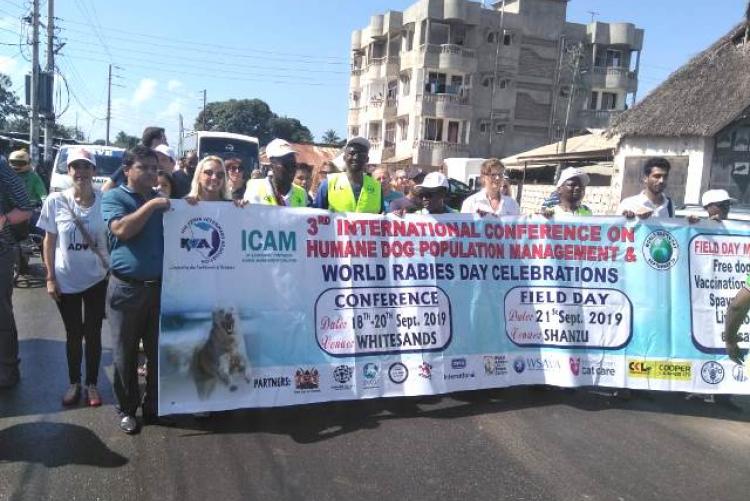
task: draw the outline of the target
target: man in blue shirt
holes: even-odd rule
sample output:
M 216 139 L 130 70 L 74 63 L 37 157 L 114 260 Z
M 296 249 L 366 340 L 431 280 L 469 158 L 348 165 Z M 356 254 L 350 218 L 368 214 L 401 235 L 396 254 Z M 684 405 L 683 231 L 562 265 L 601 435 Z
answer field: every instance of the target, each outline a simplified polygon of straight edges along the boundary
M 18 335 L 13 312 L 12 298 L 13 286 L 13 268 L 16 256 L 15 250 L 16 243 L 10 227 L 17 224 L 26 224 L 32 213 L 32 206 L 27 192 L 23 182 L 8 165 L 4 157 L 0 156 L 0 388 L 9 388 L 16 385 L 19 380 Z
M 123 162 L 123 170 L 128 182 L 105 193 L 102 200 L 103 218 L 108 227 L 108 240 L 110 252 L 111 272 L 107 296 L 107 315 L 113 340 L 114 376 L 114 388 L 120 415 L 120 429 L 130 435 L 139 431 L 135 415 L 140 402 L 137 368 L 139 339 L 142 340 L 148 363 L 145 394 L 143 400 L 143 417 L 146 424 L 157 423 L 158 342 L 163 244 L 162 214 L 170 207 L 169 199 L 158 196 L 154 190 L 159 166 L 156 154 L 150 148 L 140 145 L 126 153 Z

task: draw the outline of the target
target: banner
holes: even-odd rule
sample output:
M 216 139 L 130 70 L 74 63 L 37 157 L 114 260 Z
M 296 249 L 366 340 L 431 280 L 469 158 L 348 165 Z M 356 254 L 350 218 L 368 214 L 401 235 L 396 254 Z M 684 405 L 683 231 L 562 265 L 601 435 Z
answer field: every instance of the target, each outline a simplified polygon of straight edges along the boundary
M 594 386 L 691 392 L 748 394 L 750 386 L 745 370 L 727 359 L 722 338 L 726 308 L 750 272 L 750 232 L 744 225 L 707 221 L 692 226 L 683 221 L 627 221 L 619 216 L 547 220 L 541 217 L 481 218 L 472 215 L 412 216 L 339 215 L 318 210 L 252 206 L 238 208 L 229 203 L 201 203 L 193 207 L 177 200 L 164 218 L 165 248 L 159 375 L 161 414 L 291 405 L 325 401 L 442 393 L 517 385 Z M 740 332 L 746 349 L 750 329 L 747 318 Z

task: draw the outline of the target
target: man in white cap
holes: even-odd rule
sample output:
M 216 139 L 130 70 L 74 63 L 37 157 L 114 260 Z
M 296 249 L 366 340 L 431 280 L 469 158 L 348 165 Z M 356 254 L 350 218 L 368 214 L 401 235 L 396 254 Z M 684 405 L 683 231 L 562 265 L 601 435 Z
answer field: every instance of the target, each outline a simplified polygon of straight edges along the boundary
M 288 142 L 282 139 L 273 139 L 266 147 L 266 155 L 270 162 L 273 176 L 260 179 L 251 179 L 247 182 L 244 200 L 254 204 L 273 205 L 287 207 L 306 207 L 308 199 L 306 191 L 293 183 L 297 167 L 295 151 Z
M 379 183 L 366 172 L 365 168 L 369 160 L 370 142 L 362 137 L 354 137 L 348 141 L 344 149 L 343 158 L 346 166 L 345 172 L 330 174 L 321 184 L 316 195 L 314 204 L 316 208 L 326 209 L 335 212 L 383 213 L 383 200 L 382 189 Z
M 446 205 L 445 200 L 449 192 L 449 183 L 447 177 L 443 174 L 439 172 L 429 172 L 421 183 L 414 187 L 415 194 L 422 204 L 422 208 L 414 212 L 417 214 L 433 214 L 431 215 L 454 213 L 456 211 Z
M 736 199 L 732 198 L 726 190 L 722 189 L 707 190 L 701 197 L 701 204 L 709 215 L 709 219 L 717 221 L 722 221 L 727 219 L 732 204 L 736 202 Z
M 586 206 L 582 204 L 586 186 L 588 186 L 590 179 L 588 175 L 578 168 L 570 167 L 563 170 L 556 185 L 556 191 L 559 200 L 557 204 L 543 209 L 542 214 L 547 217 L 566 215 L 583 216 L 589 216 L 593 215 L 592 211 Z
M 674 216 L 674 208 L 672 200 L 664 194 L 667 184 L 671 165 L 667 159 L 660 157 L 654 157 L 646 160 L 643 167 L 643 178 L 644 190 L 640 193 L 622 200 L 618 212 L 629 219 L 637 216 L 642 219 L 649 218 L 666 218 Z

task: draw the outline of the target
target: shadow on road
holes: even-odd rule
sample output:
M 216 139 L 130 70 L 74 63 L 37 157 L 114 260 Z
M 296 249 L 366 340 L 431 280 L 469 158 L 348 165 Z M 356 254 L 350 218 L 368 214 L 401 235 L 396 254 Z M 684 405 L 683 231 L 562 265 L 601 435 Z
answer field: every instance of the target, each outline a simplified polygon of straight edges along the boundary
M 61 403 L 62 396 L 69 384 L 65 346 L 65 342 L 61 340 L 39 339 L 26 339 L 19 342 L 21 382 L 11 389 L 0 389 L 0 418 L 6 417 L 55 413 L 65 410 Z M 113 390 L 102 369 L 112 364 L 111 350 L 103 348 L 99 376 L 99 388 L 105 404 L 114 402 Z M 82 373 L 85 373 L 85 361 L 82 366 Z
M 463 392 L 442 396 L 391 398 L 358 401 L 338 402 L 262 410 L 244 410 L 213 413 L 207 417 L 198 419 L 188 416 L 176 416 L 175 427 L 188 431 L 188 435 L 211 433 L 270 433 L 287 435 L 299 443 L 315 443 L 360 430 L 378 428 L 382 422 L 397 419 L 447 419 L 494 414 L 543 406 L 565 405 L 589 412 L 596 412 L 617 409 L 723 419 L 744 422 L 750 421 L 746 397 L 734 398 L 744 406 L 745 412 L 735 412 L 716 405 L 693 401 L 686 401 L 682 393 L 640 392 L 631 400 L 623 400 L 585 389 L 570 390 L 557 388 L 539 389 L 524 387 Z
M 38 463 L 50 467 L 56 467 L 68 465 L 87 465 L 108 468 L 122 467 L 128 463 L 127 459 L 111 450 L 90 430 L 81 426 L 71 424 L 38 422 L 15 425 L 0 431 L 0 462 L 15 462 Z

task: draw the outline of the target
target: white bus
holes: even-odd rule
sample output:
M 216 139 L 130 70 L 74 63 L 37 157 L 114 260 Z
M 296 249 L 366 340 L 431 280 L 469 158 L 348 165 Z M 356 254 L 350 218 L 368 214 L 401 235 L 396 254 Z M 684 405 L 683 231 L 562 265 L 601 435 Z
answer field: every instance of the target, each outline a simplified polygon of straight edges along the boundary
M 215 155 L 224 159 L 239 158 L 242 162 L 243 169 L 247 175 L 254 169 L 260 168 L 259 157 L 259 142 L 257 138 L 240 134 L 224 132 L 196 131 L 185 134 L 184 140 L 184 151 L 196 151 L 199 159 L 211 155 Z

